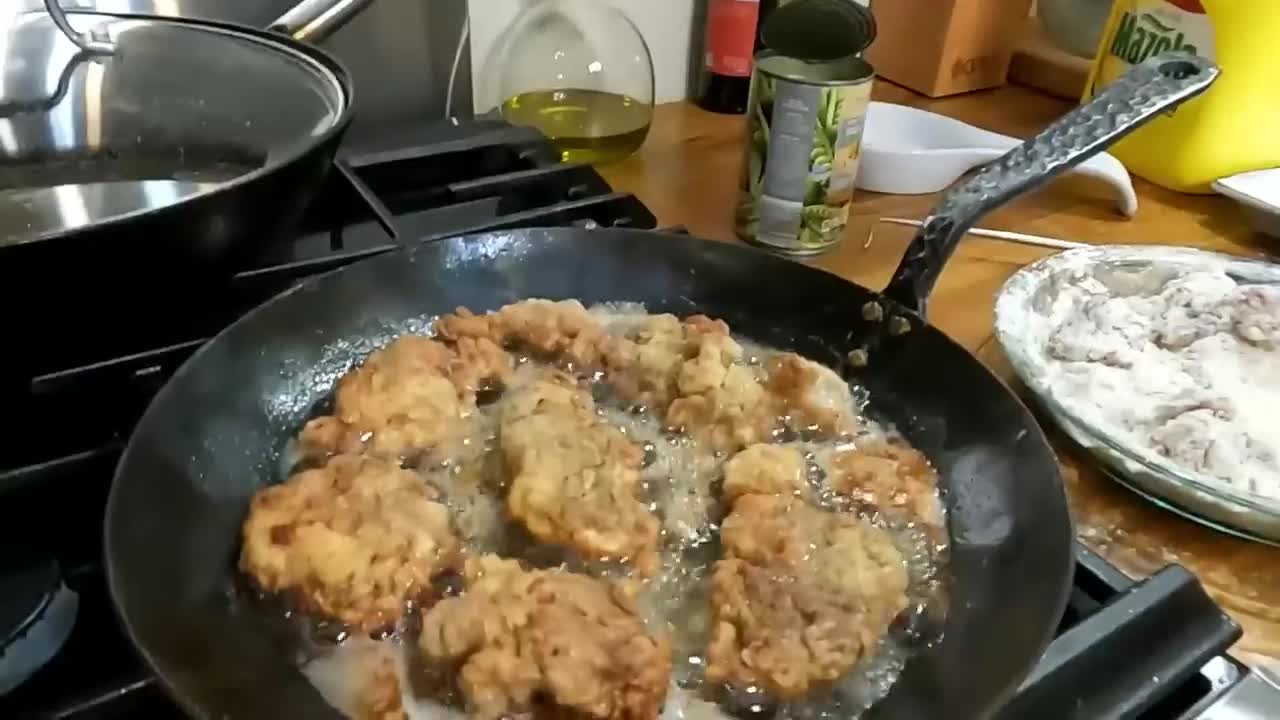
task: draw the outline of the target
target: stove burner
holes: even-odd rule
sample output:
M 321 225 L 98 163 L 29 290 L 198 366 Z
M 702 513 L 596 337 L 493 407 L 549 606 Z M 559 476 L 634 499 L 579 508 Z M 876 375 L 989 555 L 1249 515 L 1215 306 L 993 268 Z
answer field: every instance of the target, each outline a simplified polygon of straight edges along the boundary
M 591 167 L 559 164 L 559 154 L 536 132 L 491 122 L 433 127 L 416 147 L 344 159 L 293 240 L 268 251 L 228 279 L 174 277 L 162 268 L 77 268 L 78 273 L 126 273 L 137 280 L 117 294 L 57 307 L 26 301 L 13 346 L 23 347 L 21 372 L 0 376 L 0 400 L 10 417 L 21 417 L 0 452 L 0 548 L 11 554 L 0 565 L 0 718 L 181 717 L 125 638 L 111 604 L 102 569 L 102 520 L 110 479 L 121 448 L 149 400 L 174 370 L 209 338 L 245 312 L 309 276 L 406 245 L 464 233 L 524 226 L 655 227 L 655 217 L 633 196 L 613 191 Z M 1079 718 L 1135 717 L 1144 720 L 1190 720 L 1224 698 L 1246 703 L 1271 687 L 1223 652 L 1241 632 L 1184 569 L 1171 567 L 1136 585 L 1096 555 L 1079 546 L 1075 585 L 1065 618 L 1039 666 L 1000 718 L 1026 717 L 1020 709 L 1045 702 Z M 32 271 L 0 256 L 0 271 L 20 274 Z

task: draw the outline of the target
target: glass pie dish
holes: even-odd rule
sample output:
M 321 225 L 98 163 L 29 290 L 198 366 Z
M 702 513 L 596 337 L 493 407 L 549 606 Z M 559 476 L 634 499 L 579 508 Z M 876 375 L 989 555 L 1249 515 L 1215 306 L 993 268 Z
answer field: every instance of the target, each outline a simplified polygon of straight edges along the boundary
M 1280 284 L 1280 265 L 1194 249 L 1163 246 L 1102 246 L 1065 251 L 1024 267 L 1006 282 L 996 301 L 995 334 L 1018 377 L 1033 393 L 1038 404 L 1072 440 L 1091 454 L 1114 479 L 1158 505 L 1209 527 L 1253 540 L 1280 545 L 1280 500 L 1260 495 L 1182 465 L 1137 442 L 1131 434 L 1118 428 L 1110 429 L 1081 411 L 1049 380 L 1050 368 L 1043 349 L 1051 328 L 1046 312 L 1056 294 L 1056 280 L 1066 273 L 1078 274 L 1099 271 L 1138 271 L 1154 268 L 1181 271 L 1221 270 L 1239 283 Z

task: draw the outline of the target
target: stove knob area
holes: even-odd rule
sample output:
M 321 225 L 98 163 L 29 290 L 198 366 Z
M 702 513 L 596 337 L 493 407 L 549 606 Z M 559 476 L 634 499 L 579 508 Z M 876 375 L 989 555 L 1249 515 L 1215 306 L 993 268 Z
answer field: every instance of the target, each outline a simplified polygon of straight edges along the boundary
M 25 564 L 16 570 L 0 570 L 0 695 L 4 695 L 23 682 L 51 660 L 65 643 L 75 623 L 79 600 L 78 595 L 64 584 L 58 564 L 50 557 L 37 562 Z

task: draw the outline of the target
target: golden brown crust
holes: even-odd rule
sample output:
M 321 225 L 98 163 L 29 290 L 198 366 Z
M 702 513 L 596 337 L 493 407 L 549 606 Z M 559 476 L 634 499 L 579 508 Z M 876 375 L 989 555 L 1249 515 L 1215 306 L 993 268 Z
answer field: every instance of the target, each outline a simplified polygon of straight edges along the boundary
M 728 460 L 724 466 L 723 496 L 728 503 L 747 494 L 757 494 L 808 497 L 810 493 L 806 475 L 806 462 L 802 452 L 792 447 L 764 444 L 755 444 L 744 449 Z
M 609 380 L 624 397 L 661 412 L 670 430 L 692 433 L 720 451 L 731 452 L 772 439 L 781 427 L 824 436 L 848 435 L 857 429 L 848 384 L 830 369 L 789 352 L 771 357 L 762 372 L 746 364 L 742 347 L 731 337 L 729 327 L 722 321 L 693 315 L 682 322 L 670 315 L 654 315 L 639 324 L 613 345 L 607 364 Z
M 748 493 L 737 500 L 722 526 L 723 559 L 717 562 L 712 575 L 712 636 L 707 648 L 707 681 L 742 687 L 759 686 L 780 698 L 797 698 L 844 675 L 863 657 L 874 651 L 895 616 L 906 607 L 907 574 L 904 560 L 886 533 L 853 516 L 816 509 L 799 498 Z
M 768 441 L 783 423 L 792 429 L 827 435 L 846 435 L 856 430 L 847 383 L 829 369 L 788 352 L 770 359 L 766 373 L 745 364 L 742 350 L 725 322 L 697 314 L 682 320 L 667 314 L 647 316 L 619 336 L 612 335 L 598 319 L 576 301 L 526 300 L 480 316 L 463 309 L 437 320 L 436 333 L 447 342 L 481 339 L 503 347 L 531 351 L 576 371 L 604 370 L 610 383 L 624 399 L 659 413 L 671 430 L 690 433 L 719 451 L 733 452 L 756 442 Z
M 678 396 L 671 402 L 666 411 L 666 422 L 671 429 L 690 433 L 702 439 L 718 450 L 731 451 L 769 439 L 777 417 L 771 410 L 765 390 L 752 369 L 742 363 L 743 350 L 730 336 L 718 332 L 691 333 L 690 337 L 696 339 L 690 350 L 690 357 L 679 366 L 677 377 Z
M 718 450 L 733 451 L 768 438 L 773 419 L 768 413 L 764 390 L 751 368 L 744 365 L 742 348 L 733 340 L 725 323 L 702 316 L 693 316 L 682 321 L 670 315 L 654 315 L 640 322 L 615 343 L 607 362 L 608 380 L 624 398 L 660 413 L 669 429 L 694 435 Z
M 613 346 L 606 360 L 609 380 L 622 397 L 639 406 L 663 412 L 676 392 L 676 369 L 683 360 L 685 351 L 685 327 L 676 316 L 662 314 L 647 317 L 628 330 Z
M 396 661 L 389 655 L 383 654 L 375 660 L 376 664 L 369 677 L 369 681 L 362 689 L 362 693 L 358 699 L 359 707 L 356 714 L 356 720 L 408 720 L 408 716 L 403 706 L 403 693 Z
M 265 591 L 284 594 L 305 610 L 370 632 L 394 626 L 404 614 L 408 601 L 424 599 L 430 592 L 432 578 L 459 563 L 460 546 L 449 528 L 447 509 L 435 500 L 435 493 L 421 478 L 388 462 L 368 457 L 336 456 L 319 468 L 299 472 L 284 483 L 262 489 L 253 498 L 244 524 L 240 568 Z
M 648 633 L 629 596 L 618 584 L 558 570 L 523 570 L 516 561 L 484 556 L 467 561 L 465 594 L 443 600 L 424 615 L 420 646 L 428 661 L 459 665 L 458 687 L 466 701 L 469 717 L 481 720 L 523 716 L 609 720 L 654 720 L 660 711 L 668 688 L 671 665 L 669 641 Z
M 856 431 L 858 426 L 853 409 L 853 401 L 847 382 L 829 368 L 788 351 L 772 357 L 768 363 L 768 375 L 766 386 L 776 415 L 783 418 L 786 424 L 794 430 L 815 433 L 825 437 L 848 435 Z
M 902 511 L 933 529 L 945 533 L 942 508 L 938 494 L 938 475 L 923 454 L 899 441 L 878 441 L 860 445 L 857 449 L 838 452 L 832 458 L 827 480 L 828 486 L 834 491 L 887 512 Z
M 445 340 L 458 341 L 467 338 L 489 341 L 499 346 L 530 351 L 557 362 L 562 362 L 577 369 L 599 368 L 609 348 L 609 337 L 603 325 L 576 300 L 555 301 L 532 299 L 505 306 L 494 312 L 478 315 L 465 308 L 460 308 L 453 314 L 440 317 L 436 323 L 436 333 Z
M 572 548 L 586 559 L 630 560 L 642 574 L 651 575 L 657 568 L 658 519 L 637 499 L 643 450 L 597 416 L 589 393 L 564 374 L 550 373 L 508 392 L 501 404 L 499 440 L 512 479 L 507 496 L 507 511 L 539 540 Z
M 313 457 L 328 454 L 366 452 L 388 458 L 399 458 L 431 451 L 446 457 L 455 450 L 452 443 L 466 431 L 467 421 L 475 412 L 476 393 L 506 380 L 512 372 L 513 359 L 497 345 L 483 338 L 463 338 L 449 345 L 421 336 L 405 335 L 370 355 L 364 363 L 343 375 L 336 387 L 334 414 L 309 421 L 298 440 L 304 455 Z

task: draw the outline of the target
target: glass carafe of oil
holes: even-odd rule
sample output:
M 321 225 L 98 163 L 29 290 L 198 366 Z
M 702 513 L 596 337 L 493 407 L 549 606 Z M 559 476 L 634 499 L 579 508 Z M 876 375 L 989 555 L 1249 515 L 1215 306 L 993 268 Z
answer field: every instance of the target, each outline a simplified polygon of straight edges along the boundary
M 533 0 L 514 20 L 487 63 L 488 83 L 503 118 L 514 124 L 538 128 L 560 149 L 564 162 L 606 163 L 623 158 L 638 150 L 648 133 L 653 113 L 654 80 L 651 55 L 637 27 L 620 11 L 604 0 Z

